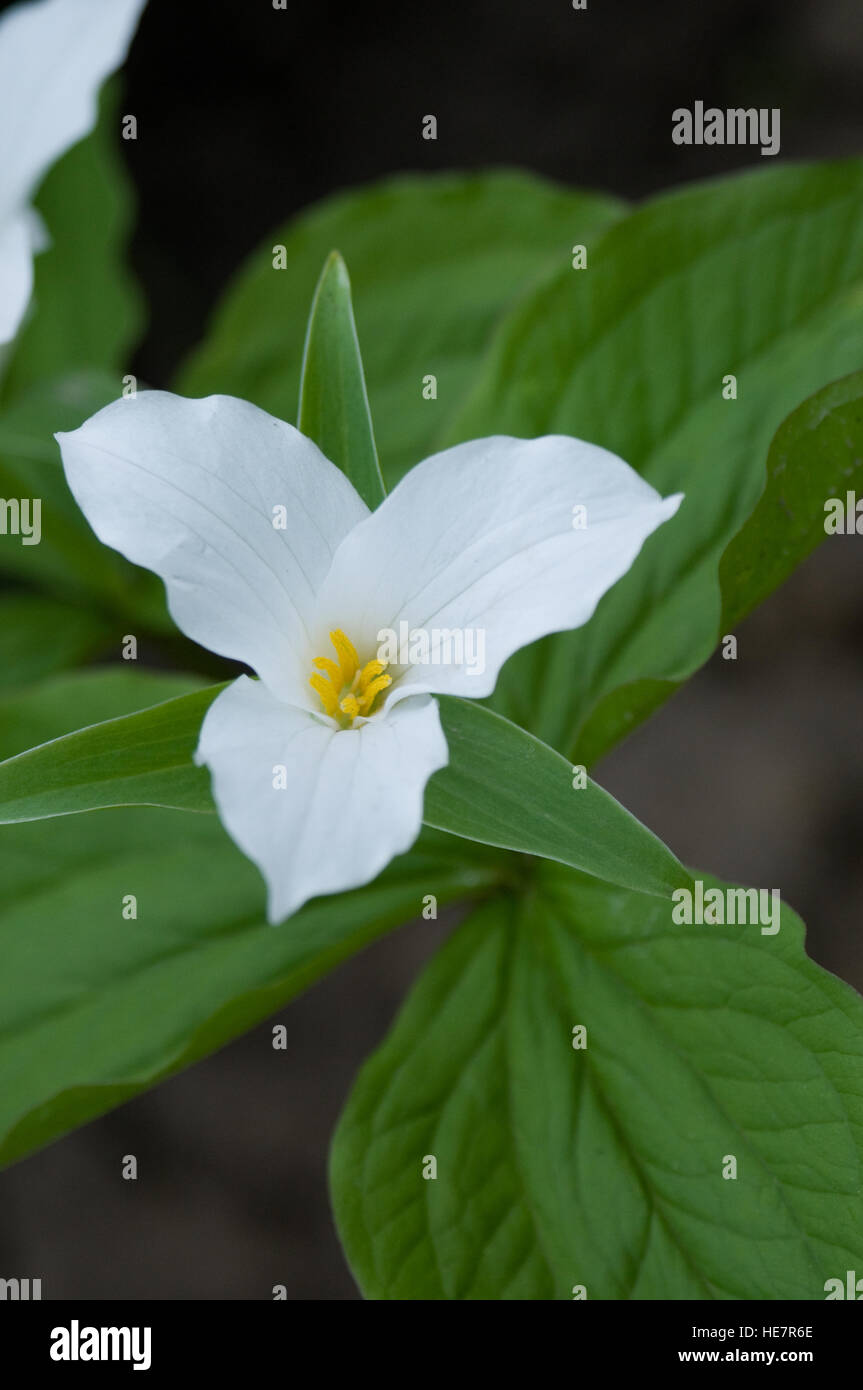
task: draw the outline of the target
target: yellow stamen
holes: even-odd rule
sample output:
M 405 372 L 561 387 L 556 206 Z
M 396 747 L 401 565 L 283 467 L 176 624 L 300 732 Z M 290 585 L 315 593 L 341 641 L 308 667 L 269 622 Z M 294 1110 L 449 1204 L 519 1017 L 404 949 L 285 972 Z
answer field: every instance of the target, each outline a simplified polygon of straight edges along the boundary
M 341 686 L 341 668 L 336 662 L 329 658 L 325 657 L 314 658 L 313 665 L 326 674 L 335 685 Z
M 372 706 L 377 695 L 392 684 L 392 677 L 388 675 L 378 675 L 368 686 L 361 695 L 359 701 L 359 708 L 361 713 L 366 714 Z
M 329 633 L 330 639 L 336 652 L 341 670 L 343 682 L 346 686 L 350 684 L 359 667 L 359 658 L 355 649 L 349 638 L 341 630 L 337 629 Z
M 361 712 L 360 707 L 360 703 L 355 695 L 349 694 L 339 701 L 339 707 L 348 717 L 351 721 Z
M 310 678 L 310 683 L 318 694 L 325 712 L 332 717 L 336 717 L 338 713 L 338 698 L 336 688 L 322 675 L 315 673 Z
M 365 693 L 370 684 L 384 671 L 386 663 L 376 659 L 368 662 L 362 669 L 360 674 L 359 689 L 361 694 Z
M 392 684 L 392 677 L 383 673 L 387 663 L 376 658 L 369 661 L 362 667 L 355 646 L 341 629 L 334 629 L 330 636 L 338 661 L 323 656 L 314 658 L 313 665 L 316 669 L 309 679 L 311 685 L 318 695 L 325 713 L 339 722 L 344 729 L 350 727 L 358 716 L 367 717 L 373 713 L 375 703 L 380 693 Z

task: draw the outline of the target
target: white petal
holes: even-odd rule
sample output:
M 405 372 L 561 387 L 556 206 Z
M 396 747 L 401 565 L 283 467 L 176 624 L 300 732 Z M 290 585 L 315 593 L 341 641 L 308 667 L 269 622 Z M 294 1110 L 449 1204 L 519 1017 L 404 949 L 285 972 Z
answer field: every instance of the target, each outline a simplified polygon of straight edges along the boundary
M 31 297 L 33 282 L 34 233 L 36 224 L 29 209 L 25 209 L 16 215 L 8 217 L 0 224 L 0 344 L 8 343 L 15 337 Z
M 370 882 L 393 857 L 411 847 L 422 825 L 424 784 L 449 759 L 436 701 L 419 695 L 357 729 L 341 730 L 275 698 L 262 683 L 241 677 L 216 698 L 205 717 L 195 758 L 210 767 L 214 797 L 223 825 L 240 848 L 258 866 L 268 885 L 268 918 L 280 922 L 313 896 L 338 892 Z M 280 766 L 286 768 L 286 787 L 274 787 Z
M 146 0 L 37 0 L 9 9 L 0 20 L 0 211 L 4 219 L 23 207 L 55 159 L 89 131 L 96 121 L 98 91 L 106 77 L 122 63 Z
M 561 435 L 526 441 L 501 436 L 463 444 L 433 456 L 408 473 L 372 516 L 348 535 L 340 547 L 322 592 L 317 639 L 330 626 L 342 627 L 365 657 L 381 629 L 421 629 L 428 634 L 430 655 L 436 650 L 443 664 L 409 664 L 388 696 L 389 705 L 420 690 L 480 697 L 491 693 L 502 663 L 519 648 L 548 633 L 577 627 L 589 620 L 602 596 L 631 566 L 648 535 L 677 511 L 681 495 L 664 499 L 617 456 L 596 446 Z M 459 662 L 456 642 L 448 647 L 440 632 L 461 630 L 465 644 Z M 579 507 L 586 508 L 586 528 L 576 528 Z
M 316 595 L 340 541 L 369 511 L 345 477 L 299 431 L 245 402 L 221 395 L 192 401 L 164 392 L 146 391 L 107 406 L 74 432 L 58 435 L 69 486 L 98 537 L 135 563 L 152 569 L 165 580 L 171 613 L 185 634 L 214 651 L 248 663 L 274 690 L 307 705 L 310 701 L 308 626 Z M 286 511 L 286 530 L 273 525 L 284 518 L 279 508 Z

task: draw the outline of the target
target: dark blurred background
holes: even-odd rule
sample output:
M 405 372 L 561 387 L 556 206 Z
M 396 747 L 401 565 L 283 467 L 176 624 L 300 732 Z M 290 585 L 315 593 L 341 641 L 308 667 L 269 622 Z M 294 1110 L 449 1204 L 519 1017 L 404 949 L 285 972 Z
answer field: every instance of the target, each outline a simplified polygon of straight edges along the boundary
M 132 259 L 147 296 L 151 323 L 133 370 L 159 387 L 198 338 L 227 278 L 272 226 L 329 192 L 398 171 L 517 164 L 558 180 L 634 198 L 761 159 L 745 147 L 677 148 L 670 140 L 671 111 L 694 103 L 782 108 L 782 160 L 841 156 L 863 151 L 863 11 L 856 0 L 589 0 L 586 12 L 573 12 L 570 0 L 467 0 L 448 5 L 298 3 L 276 12 L 268 0 L 150 0 L 127 66 L 124 110 L 138 115 L 139 139 L 121 145 L 141 206 Z M 0 1176 L 0 1272 L 39 1271 L 45 1297 L 265 1299 L 282 1283 L 293 1300 L 358 1298 L 333 1230 L 324 1179 L 328 1139 L 359 1063 L 379 1042 L 410 982 L 446 933 L 447 924 L 423 922 L 403 929 L 331 975 L 278 1017 L 210 1059 Z M 863 990 L 863 742 L 860 731 L 863 661 L 860 539 L 832 536 L 782 590 L 740 628 L 738 661 L 713 660 L 662 712 L 601 765 L 598 778 L 689 862 L 734 880 L 778 887 L 808 923 L 811 954 Z M 120 1154 L 138 1155 L 139 1181 L 118 1182 Z M 420 139 L 422 115 L 438 116 L 438 142 Z M 271 1048 L 274 1021 L 288 1028 L 287 1052 Z

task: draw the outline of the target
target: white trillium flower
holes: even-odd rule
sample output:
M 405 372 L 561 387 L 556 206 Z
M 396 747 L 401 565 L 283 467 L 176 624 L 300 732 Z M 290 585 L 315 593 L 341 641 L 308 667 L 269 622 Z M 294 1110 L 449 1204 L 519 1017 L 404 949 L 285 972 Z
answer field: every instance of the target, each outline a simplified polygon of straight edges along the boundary
M 29 202 L 46 172 L 59 156 L 90 131 L 96 120 L 98 91 L 106 77 L 122 63 L 146 0 L 32 0 L 9 9 L 0 19 L 0 345 L 13 339 L 29 302 L 33 283 L 33 255 L 48 243 L 44 227 Z
M 425 783 L 449 758 L 435 694 L 482 697 L 492 692 L 501 666 L 514 651 L 546 634 L 584 625 L 607 590 L 630 568 L 646 538 L 678 509 L 680 494 L 664 499 L 623 461 L 602 448 L 567 437 L 488 438 L 447 448 L 414 467 L 372 514 L 343 473 L 296 429 L 248 403 L 222 395 L 191 401 L 165 392 L 149 391 L 110 404 L 74 432 L 57 435 L 71 491 L 100 540 L 164 579 L 171 616 L 189 637 L 218 654 L 245 662 L 261 679 L 241 676 L 214 700 L 203 722 L 195 761 L 209 766 L 218 814 L 232 838 L 261 871 L 269 887 L 269 920 L 279 922 L 311 898 L 368 883 L 393 857 L 411 847 L 422 825 Z M 462 660 L 417 662 L 382 646 L 381 633 L 403 631 L 483 633 L 485 668 Z M 587 526 L 573 526 L 574 510 L 586 508 Z

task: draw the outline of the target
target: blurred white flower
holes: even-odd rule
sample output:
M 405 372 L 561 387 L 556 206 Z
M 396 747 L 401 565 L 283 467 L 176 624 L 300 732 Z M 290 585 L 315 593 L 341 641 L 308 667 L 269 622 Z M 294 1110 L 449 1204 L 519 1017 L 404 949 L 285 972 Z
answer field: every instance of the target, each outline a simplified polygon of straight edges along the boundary
M 44 227 L 29 203 L 43 177 L 55 160 L 89 131 L 96 121 L 98 90 L 107 76 L 122 63 L 146 0 L 32 0 L 9 9 L 0 19 L 0 344 L 9 342 L 15 335 L 30 299 L 33 281 L 33 255 L 47 244 Z
M 69 486 L 100 540 L 162 576 L 175 622 L 195 642 L 251 666 L 261 680 L 241 676 L 216 698 L 204 719 L 196 758 L 211 770 L 214 799 L 225 828 L 267 879 L 270 920 L 279 922 L 309 898 L 365 884 L 414 841 L 421 827 L 425 784 L 449 759 L 435 694 L 482 697 L 491 693 L 503 662 L 517 649 L 547 633 L 577 627 L 589 620 L 603 594 L 629 569 L 647 536 L 677 511 L 680 495 L 663 499 L 622 460 L 596 446 L 558 435 L 529 440 L 497 437 L 461 444 L 430 457 L 411 471 L 372 514 L 342 473 L 299 431 L 242 400 L 218 396 L 194 401 L 152 390 L 110 404 L 73 433 L 58 435 Z M 481 630 L 485 640 L 481 673 L 456 643 L 454 661 L 396 665 L 380 637 L 405 625 L 412 632 Z

